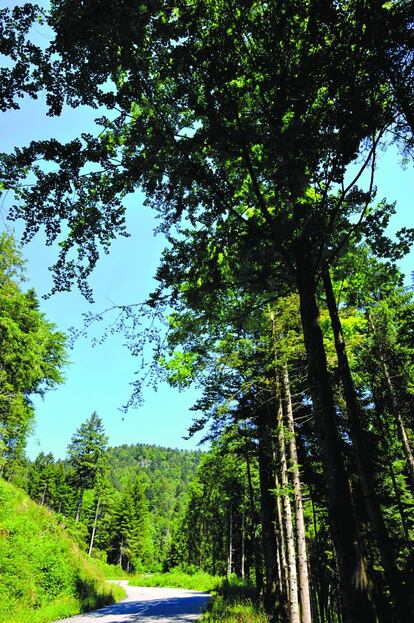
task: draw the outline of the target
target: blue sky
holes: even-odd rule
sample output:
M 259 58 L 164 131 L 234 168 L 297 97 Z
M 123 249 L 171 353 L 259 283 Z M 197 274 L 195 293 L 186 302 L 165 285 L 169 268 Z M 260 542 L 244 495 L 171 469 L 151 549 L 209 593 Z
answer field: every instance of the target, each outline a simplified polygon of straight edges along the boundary
M 93 348 L 89 338 L 79 339 L 69 353 L 71 362 L 66 371 L 66 383 L 48 393 L 44 399 L 35 398 L 36 416 L 35 430 L 28 444 L 28 455 L 33 458 L 41 450 L 63 457 L 71 436 L 78 426 L 95 410 L 102 417 L 111 445 L 138 442 L 185 448 L 195 448 L 201 436 L 188 441 L 182 440 L 195 415 L 189 411 L 197 395 L 193 390 L 182 393 L 163 384 L 156 391 L 148 388 L 144 395 L 145 401 L 143 406 L 124 415 L 119 409 L 129 398 L 134 374 L 140 367 L 140 362 L 133 358 L 123 344 L 123 337 L 118 334 L 108 338 L 104 344 Z M 93 288 L 95 304 L 91 306 L 79 292 L 60 293 L 41 301 L 41 309 L 62 331 L 82 325 L 82 313 L 90 311 L 100 312 L 114 304 L 126 304 L 143 301 L 154 288 L 156 282 L 152 279 L 164 244 L 162 236 L 155 237 L 153 233 L 156 223 L 151 212 L 142 206 L 143 196 L 138 193 L 128 200 L 128 228 L 131 238 L 120 238 L 113 243 L 110 255 L 103 255 L 90 281 Z M 61 119 L 51 119 L 46 116 L 44 102 L 40 100 L 36 102 L 26 101 L 20 111 L 0 115 L 1 151 L 7 151 L 15 145 L 24 145 L 28 139 L 56 136 L 63 140 L 67 140 L 92 127 L 97 111 L 81 110 L 67 110 Z M 28 285 L 35 288 L 39 296 L 46 294 L 52 285 L 49 268 L 56 256 L 56 249 L 45 246 L 41 235 L 23 248 L 23 253 L 27 260 Z M 0 220 L 1 227 L 21 233 L 22 227 L 6 221 L 8 198 L 3 198 Z
M 124 415 L 117 409 L 128 400 L 134 375 L 140 364 L 124 347 L 122 335 L 113 335 L 101 346 L 93 348 L 90 339 L 79 339 L 69 354 L 71 364 L 66 371 L 66 382 L 43 399 L 35 399 L 36 425 L 28 444 L 28 455 L 33 458 L 41 450 L 63 457 L 71 436 L 79 425 L 95 410 L 102 417 L 111 445 L 142 442 L 184 448 L 194 448 L 201 436 L 185 442 L 183 438 L 195 415 L 189 410 L 197 395 L 191 390 L 181 393 L 161 383 L 157 391 L 147 388 L 143 406 Z M 149 210 L 142 205 L 143 197 L 138 193 L 128 200 L 127 222 L 131 238 L 119 238 L 113 243 L 110 255 L 102 257 L 90 282 L 93 288 L 95 303 L 92 307 L 76 290 L 69 293 L 61 293 L 41 302 L 42 311 L 63 331 L 82 324 L 82 313 L 90 310 L 99 312 L 113 304 L 126 304 L 144 300 L 155 285 L 153 277 L 163 245 L 163 237 L 153 235 L 155 221 Z M 28 140 L 54 136 L 62 140 L 74 138 L 84 130 L 93 131 L 93 121 L 97 113 L 88 109 L 66 110 L 62 118 L 47 118 L 44 102 L 41 97 L 37 102 L 25 101 L 21 110 L 0 115 L 1 151 L 7 151 L 15 145 L 25 144 Z M 391 148 L 379 158 L 377 181 L 378 191 L 377 198 L 387 197 L 389 201 L 397 201 L 398 212 L 391 225 L 392 232 L 403 226 L 414 226 L 412 199 L 414 191 L 414 169 L 401 170 L 399 155 Z M 29 285 L 34 287 L 40 296 L 48 292 L 51 282 L 48 268 L 56 256 L 56 251 L 44 245 L 41 235 L 22 250 L 28 262 Z M 9 198 L 0 199 L 0 227 L 11 229 L 13 225 L 4 220 Z M 400 264 L 407 276 L 414 269 L 414 260 L 413 253 Z M 21 226 L 17 223 L 16 233 L 21 233 Z

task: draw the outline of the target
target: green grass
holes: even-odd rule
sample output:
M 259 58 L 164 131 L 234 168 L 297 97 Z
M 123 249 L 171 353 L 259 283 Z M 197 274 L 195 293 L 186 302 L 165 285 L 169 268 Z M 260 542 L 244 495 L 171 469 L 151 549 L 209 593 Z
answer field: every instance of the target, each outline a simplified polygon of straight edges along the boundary
M 134 576 L 129 579 L 129 584 L 135 586 L 144 586 L 163 587 L 182 588 L 207 592 L 211 591 L 218 588 L 223 580 L 217 576 L 212 576 L 204 572 L 200 571 L 190 574 L 184 572 L 179 569 L 174 569 L 166 573 L 142 574 Z
M 95 559 L 92 553 L 92 558 L 94 566 L 98 568 L 102 575 L 108 580 L 128 579 L 130 576 L 122 569 L 120 565 L 115 565 L 109 564 L 104 561 L 99 559 Z
M 196 572 L 192 574 L 185 573 L 179 569 L 175 569 L 167 573 L 145 574 L 137 575 L 129 579 L 129 585 L 140 586 L 169 587 L 190 589 L 208 592 L 212 593 L 212 597 L 202 619 L 202 623 L 268 623 L 268 618 L 255 602 L 255 588 L 234 577 L 229 580 L 202 572 Z
M 215 595 L 211 599 L 206 611 L 203 616 L 202 623 L 268 623 L 268 618 L 264 613 L 259 611 L 256 605 L 250 601 L 242 599 L 229 602 L 219 595 Z
M 251 586 L 232 576 L 231 580 L 224 580 L 219 588 L 213 595 L 202 618 L 202 623 L 268 623 L 268 618 L 255 601 L 255 589 Z
M 29 500 L 25 493 L 0 479 L 0 623 L 43 623 L 72 615 L 111 603 L 122 597 L 124 593 L 120 587 L 107 584 L 103 573 L 88 557 L 84 555 L 64 531 L 53 514 Z

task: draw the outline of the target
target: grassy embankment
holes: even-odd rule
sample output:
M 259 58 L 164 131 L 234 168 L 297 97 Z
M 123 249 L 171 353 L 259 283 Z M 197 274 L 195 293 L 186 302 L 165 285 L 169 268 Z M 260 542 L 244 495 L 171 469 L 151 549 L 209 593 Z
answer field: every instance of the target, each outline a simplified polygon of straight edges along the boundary
M 61 527 L 53 513 L 31 501 L 25 493 L 0 479 L 0 623 L 45 623 L 109 604 L 123 597 L 124 593 L 120 587 L 108 585 L 101 569 L 83 554 Z
M 168 573 L 150 574 L 140 574 L 129 579 L 129 584 L 137 586 L 153 586 L 181 588 L 210 592 L 212 596 L 201 623 L 268 623 L 268 619 L 254 601 L 254 589 L 236 578 L 228 580 L 202 572 L 197 572 L 193 574 L 187 574 L 176 568 Z
M 202 623 L 268 623 L 268 618 L 260 607 L 255 599 L 255 590 L 251 585 L 247 585 L 237 578 L 232 578 L 229 580 L 223 580 L 220 586 L 214 592 L 202 619 Z

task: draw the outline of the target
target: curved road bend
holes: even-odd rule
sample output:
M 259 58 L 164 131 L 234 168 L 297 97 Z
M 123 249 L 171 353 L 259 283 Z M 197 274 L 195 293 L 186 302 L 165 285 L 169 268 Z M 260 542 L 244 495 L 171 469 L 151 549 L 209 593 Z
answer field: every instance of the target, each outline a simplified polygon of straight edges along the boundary
M 125 599 L 117 603 L 98 610 L 61 620 L 67 623 L 190 623 L 200 620 L 200 611 L 207 603 L 209 595 L 201 592 L 179 589 L 128 586 L 127 581 L 118 581 L 126 591 L 127 595 Z

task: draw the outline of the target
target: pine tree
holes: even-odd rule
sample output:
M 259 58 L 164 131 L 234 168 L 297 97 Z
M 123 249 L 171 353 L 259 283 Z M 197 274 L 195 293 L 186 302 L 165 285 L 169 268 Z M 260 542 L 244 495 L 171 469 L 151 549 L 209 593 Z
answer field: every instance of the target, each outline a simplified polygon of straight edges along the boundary
M 74 479 L 79 492 L 75 521 L 79 521 L 82 509 L 84 490 L 95 485 L 97 474 L 104 457 L 107 441 L 107 437 L 104 430 L 103 422 L 96 412 L 93 412 L 91 416 L 81 425 L 72 437 L 71 441 L 68 447 L 69 462 L 74 467 Z

